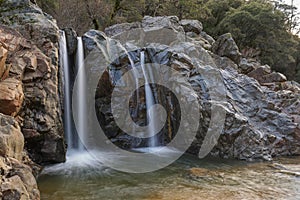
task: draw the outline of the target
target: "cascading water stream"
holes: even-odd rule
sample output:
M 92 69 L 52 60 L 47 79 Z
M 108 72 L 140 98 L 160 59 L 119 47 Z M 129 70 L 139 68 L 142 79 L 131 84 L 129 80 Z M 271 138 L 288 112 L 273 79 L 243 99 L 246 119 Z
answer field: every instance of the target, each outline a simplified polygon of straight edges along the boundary
M 139 90 L 138 92 L 139 84 L 139 75 L 137 70 L 135 66 L 135 64 L 133 60 L 129 54 L 128 56 L 129 60 L 132 68 L 133 69 L 133 73 L 135 81 L 137 91 L 136 92 L 136 106 L 135 112 L 134 114 L 136 118 L 138 115 L 139 98 Z
M 88 111 L 86 97 L 87 80 L 84 62 L 84 50 L 82 38 L 77 38 L 78 42 L 76 60 L 75 66 L 78 72 L 73 91 L 74 93 L 72 97 L 70 85 L 72 82 L 69 70 L 71 66 L 68 60 L 67 40 L 64 32 L 61 32 L 60 49 L 60 57 L 64 73 L 64 83 L 65 99 L 64 97 L 65 111 L 64 115 L 65 123 L 65 132 L 68 145 L 68 150 L 66 162 L 47 167 L 43 170 L 43 174 L 59 174 L 65 176 L 80 176 L 83 174 L 87 174 L 92 175 L 105 173 L 107 166 L 103 163 L 110 163 L 113 160 L 115 166 L 123 168 L 127 165 L 130 160 L 134 159 L 131 154 L 125 154 L 125 155 L 114 149 L 103 149 L 101 148 L 89 149 L 89 146 L 83 147 L 81 140 L 85 141 L 88 141 L 88 132 L 87 109 Z M 145 80 L 145 98 L 146 102 L 148 127 L 147 133 L 149 138 L 147 148 L 133 149 L 138 152 L 150 153 L 150 155 L 156 156 L 144 163 L 139 163 L 143 166 L 139 166 L 139 167 L 148 169 L 149 163 L 153 163 L 151 159 L 160 160 L 165 160 L 166 157 L 172 156 L 178 154 L 178 151 L 173 149 L 158 149 L 158 143 L 156 135 L 156 129 L 158 124 L 155 118 L 158 113 L 153 108 L 155 105 L 154 95 L 149 83 L 153 83 L 153 73 L 151 68 L 145 64 L 145 53 L 141 51 L 140 58 L 141 69 Z M 76 134 L 75 127 L 73 127 L 72 119 L 71 100 L 73 100 L 73 113 L 75 110 L 74 120 L 79 123 L 76 124 L 77 132 L 80 136 L 80 141 Z M 136 88 L 140 87 L 139 80 L 140 76 L 137 69 L 134 69 L 133 74 L 136 84 Z M 133 59 L 130 57 L 130 63 L 133 69 L 136 67 Z M 141 104 L 139 97 L 141 95 L 137 94 L 137 104 Z
M 78 44 L 77 47 L 76 63 L 77 73 L 78 84 L 77 85 L 77 96 L 76 96 L 78 104 L 77 106 L 79 113 L 79 118 L 77 126 L 77 132 L 81 137 L 81 139 L 84 139 L 85 131 L 87 130 L 87 126 L 86 115 L 87 111 L 86 106 L 87 106 L 86 95 L 86 77 L 84 63 L 84 51 L 82 39 L 81 37 L 77 37 Z M 82 151 L 84 150 L 84 147 L 80 139 L 78 139 L 77 148 Z
M 68 145 L 68 149 L 72 149 L 73 147 L 73 136 L 71 119 L 71 93 L 70 82 L 69 63 L 68 56 L 67 43 L 65 33 L 66 32 L 62 31 L 60 33 L 60 44 L 59 42 L 60 48 L 60 59 L 63 70 L 64 84 L 64 129 Z
M 65 132 L 67 140 L 68 145 L 68 149 L 69 155 L 73 152 L 84 152 L 85 149 L 81 141 L 75 134 L 74 127 L 72 127 L 71 93 L 70 82 L 71 84 L 70 76 L 67 43 L 65 33 L 61 30 L 60 49 L 60 57 L 62 65 L 64 72 L 64 91 L 65 95 L 64 102 L 65 111 L 64 114 Z M 86 92 L 86 77 L 84 63 L 84 50 L 82 38 L 78 36 L 77 41 L 76 67 L 77 71 L 77 83 L 75 87 L 76 108 L 78 109 L 78 124 L 76 124 L 77 132 L 81 139 L 84 139 L 85 133 L 87 129 L 87 124 L 86 115 L 87 111 Z M 141 66 L 142 71 L 145 79 L 145 93 L 147 113 L 148 130 L 149 138 L 148 147 L 154 147 L 158 145 L 157 138 L 154 133 L 156 125 L 155 118 L 155 110 L 151 109 L 155 102 L 154 95 L 149 83 L 150 83 L 153 76 L 151 69 L 145 63 L 145 54 L 143 50 L 140 54 Z M 138 71 L 136 71 L 134 62 L 129 55 L 129 58 L 131 65 L 134 69 L 133 73 L 136 85 L 136 88 L 139 88 L 139 76 Z M 137 107 L 140 102 L 139 98 L 139 94 L 137 91 Z M 137 110 L 136 117 L 138 114 L 138 108 Z
M 148 133 L 149 131 L 149 135 L 154 135 L 154 136 L 149 139 L 148 145 L 149 147 L 153 147 L 157 146 L 158 143 L 157 138 L 155 135 L 156 133 L 154 133 L 156 124 L 155 122 L 155 118 L 156 116 L 154 110 L 150 108 L 155 104 L 154 97 L 152 90 L 149 83 L 148 74 L 149 74 L 151 80 L 152 74 L 152 72 L 150 68 L 146 69 L 145 62 L 145 52 L 143 51 L 141 51 L 140 58 L 141 62 L 141 66 L 145 80 L 145 89 L 146 101 L 147 117 L 147 121 L 149 126 Z
M 84 151 L 84 147 L 82 143 L 75 133 L 75 129 L 72 124 L 72 115 L 71 102 L 72 104 L 71 96 L 72 98 L 71 91 L 71 84 L 70 69 L 70 65 L 68 56 L 67 41 L 66 36 L 64 31 L 61 31 L 60 46 L 60 57 L 63 69 L 64 75 L 64 115 L 65 133 L 68 146 L 68 155 L 72 154 L 77 151 L 77 152 Z M 76 90 L 78 95 L 76 96 L 78 104 L 76 106 L 80 114 L 79 122 L 77 125 L 77 132 L 82 138 L 86 129 L 86 102 L 85 97 L 86 97 L 85 93 L 86 83 L 84 65 L 84 56 L 83 43 L 81 37 L 77 38 L 78 43 L 77 47 L 76 62 L 77 76 L 78 82 Z

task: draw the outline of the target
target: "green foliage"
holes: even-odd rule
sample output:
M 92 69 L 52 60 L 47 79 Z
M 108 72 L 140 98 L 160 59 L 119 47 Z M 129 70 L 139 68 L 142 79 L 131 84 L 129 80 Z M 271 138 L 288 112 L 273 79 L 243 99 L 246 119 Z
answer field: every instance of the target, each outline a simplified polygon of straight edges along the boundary
M 261 53 L 260 58 L 262 62 L 270 65 L 275 70 L 286 74 L 289 78 L 294 79 L 297 62 L 296 56 L 297 54 L 297 45 L 299 45 L 299 39 L 295 38 L 291 33 L 287 31 L 287 26 L 284 13 L 278 10 L 274 9 L 274 7 L 271 3 L 259 1 L 252 1 L 242 5 L 236 9 L 232 8 L 227 12 L 225 17 L 217 26 L 216 30 L 218 35 L 228 32 L 231 32 L 238 45 L 241 49 L 248 48 L 259 49 Z

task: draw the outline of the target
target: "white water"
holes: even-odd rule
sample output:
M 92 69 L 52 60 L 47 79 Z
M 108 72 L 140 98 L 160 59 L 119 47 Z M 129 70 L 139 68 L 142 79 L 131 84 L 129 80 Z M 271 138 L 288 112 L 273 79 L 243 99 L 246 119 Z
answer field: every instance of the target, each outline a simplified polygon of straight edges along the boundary
M 68 149 L 72 149 L 73 147 L 73 137 L 71 121 L 71 105 L 70 82 L 69 63 L 68 56 L 67 43 L 65 33 L 66 32 L 62 31 L 60 33 L 60 59 L 62 66 L 64 74 L 63 76 L 64 78 L 64 129 L 68 145 Z
M 137 70 L 134 62 L 130 55 L 128 53 L 128 57 L 132 68 L 133 74 L 135 80 L 136 96 L 136 106 L 135 110 L 134 117 L 138 117 L 139 109 L 139 102 L 140 104 L 139 97 L 139 90 L 138 92 L 139 84 L 139 74 Z M 134 125 L 133 128 L 133 132 L 136 132 L 135 127 Z
M 84 147 L 79 138 L 75 135 L 74 128 L 72 125 L 71 94 L 71 87 L 70 82 L 71 84 L 70 71 L 70 64 L 68 58 L 68 53 L 66 36 L 64 31 L 61 31 L 60 46 L 60 60 L 61 60 L 64 73 L 63 78 L 64 76 L 64 129 L 67 142 L 68 146 L 68 155 L 73 154 L 76 152 L 84 152 Z M 78 105 L 76 105 L 79 111 L 80 116 L 79 124 L 77 125 L 78 129 L 77 131 L 82 137 L 84 134 L 84 130 L 86 130 L 86 116 L 85 118 L 86 108 L 85 93 L 86 83 L 84 67 L 84 55 L 83 44 L 82 39 L 79 37 L 77 38 L 78 42 L 76 60 L 76 68 L 78 71 L 78 88 L 76 88 L 77 92 L 77 99 Z
M 145 88 L 146 102 L 147 116 L 147 120 L 149 127 L 148 131 L 149 135 L 154 135 L 157 133 L 154 133 L 156 124 L 155 122 L 155 118 L 156 116 L 153 109 L 150 109 L 155 103 L 153 94 L 151 88 L 149 84 L 148 74 L 150 75 L 150 79 L 152 76 L 151 69 L 146 70 L 145 61 L 145 55 L 144 51 L 141 51 L 140 58 L 141 62 L 141 66 L 145 80 Z M 157 146 L 158 143 L 157 138 L 158 137 L 154 136 L 149 139 L 148 147 L 153 147 Z
M 85 131 L 87 130 L 87 126 L 86 115 L 87 111 L 86 106 L 87 108 L 86 95 L 86 78 L 84 62 L 84 52 L 82 38 L 78 36 L 77 41 L 78 41 L 77 46 L 76 64 L 77 72 L 77 76 L 78 82 L 77 87 L 78 85 L 77 92 L 77 96 L 76 96 L 78 104 L 77 106 L 79 113 L 79 118 L 77 126 L 77 131 L 78 133 L 81 137 L 81 139 L 84 139 Z M 84 150 L 84 147 L 79 138 L 77 146 L 78 150 Z

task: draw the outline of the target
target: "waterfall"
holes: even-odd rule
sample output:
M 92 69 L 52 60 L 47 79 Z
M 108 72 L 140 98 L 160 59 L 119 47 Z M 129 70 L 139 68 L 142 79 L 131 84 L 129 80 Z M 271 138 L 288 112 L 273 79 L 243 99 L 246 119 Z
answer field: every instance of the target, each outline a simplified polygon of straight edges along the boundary
M 135 81 L 137 91 L 136 92 L 136 103 L 137 105 L 136 104 L 135 114 L 134 112 L 135 117 L 138 117 L 139 100 L 139 90 L 138 92 L 139 84 L 139 74 L 135 66 L 135 64 L 133 60 L 129 54 L 128 56 L 129 60 L 132 68 L 133 69 L 133 73 Z
M 86 115 L 87 111 L 86 106 L 87 108 L 86 95 L 86 77 L 84 63 L 84 51 L 82 39 L 81 37 L 77 37 L 78 44 L 77 47 L 76 63 L 77 75 L 78 82 L 77 87 L 78 85 L 77 92 L 77 96 L 76 96 L 78 104 L 77 106 L 79 113 L 79 120 L 77 126 L 78 127 L 77 132 L 81 137 L 82 139 L 85 134 L 85 130 L 87 130 L 87 126 Z M 80 150 L 84 150 L 84 146 L 83 145 L 80 141 L 80 139 L 78 139 L 78 144 L 77 148 Z
M 64 76 L 63 74 L 64 80 L 64 129 L 67 142 L 68 146 L 68 155 L 75 151 L 83 151 L 84 147 L 79 138 L 76 134 L 72 121 L 71 96 L 72 98 L 71 89 L 71 84 L 70 65 L 68 55 L 67 42 L 65 32 L 61 30 L 60 45 L 60 58 L 62 65 Z M 78 83 L 78 88 L 76 88 L 78 96 L 76 96 L 78 104 L 76 106 L 80 114 L 80 118 L 79 123 L 77 126 L 78 128 L 77 133 L 83 136 L 86 129 L 86 114 L 85 116 L 86 110 L 85 92 L 86 84 L 84 66 L 84 56 L 83 43 L 81 37 L 78 37 L 77 40 L 78 41 L 76 58 L 76 66 L 78 79 L 79 85 Z
M 146 69 L 145 62 L 145 55 L 144 51 L 141 51 L 140 58 L 141 62 L 141 66 L 145 80 L 145 90 L 146 102 L 147 116 L 147 120 L 149 128 L 148 131 L 149 135 L 154 135 L 154 136 L 149 139 L 148 146 L 150 147 L 154 147 L 158 145 L 157 137 L 155 135 L 157 133 L 154 133 L 156 124 L 155 121 L 155 114 L 154 110 L 150 109 L 155 103 L 153 93 L 149 83 L 148 74 L 150 77 L 150 81 L 152 77 L 152 73 L 151 68 Z
M 63 68 L 64 86 L 64 130 L 66 138 L 68 145 L 68 149 L 72 149 L 73 147 L 73 139 L 72 126 L 71 119 L 72 121 L 71 114 L 71 95 L 70 80 L 69 63 L 68 56 L 67 43 L 65 33 L 66 32 L 62 31 L 60 33 L 60 44 L 59 42 L 60 48 L 60 55 L 61 67 Z
M 64 116 L 65 132 L 66 138 L 68 145 L 68 153 L 76 151 L 79 152 L 85 151 L 83 144 L 75 133 L 75 129 L 72 123 L 71 96 L 71 85 L 70 68 L 70 64 L 68 58 L 68 53 L 66 37 L 65 32 L 61 31 L 60 46 L 60 57 L 63 69 L 64 75 Z M 84 139 L 85 132 L 87 129 L 87 122 L 86 115 L 87 111 L 86 92 L 86 76 L 84 62 L 84 50 L 82 38 L 78 36 L 77 41 L 77 50 L 75 66 L 77 70 L 77 82 L 75 90 L 76 105 L 75 105 L 78 110 L 78 124 L 76 124 L 77 132 L 81 139 Z M 155 135 L 156 119 L 155 110 L 151 108 L 155 103 L 154 95 L 150 86 L 153 76 L 150 66 L 145 65 L 145 54 L 143 50 L 140 54 L 141 66 L 142 71 L 145 79 L 145 94 L 147 114 L 147 119 L 149 139 L 148 146 L 150 147 L 154 147 L 158 145 L 157 137 Z M 129 55 L 130 64 L 134 70 L 133 73 L 137 89 L 139 86 L 139 76 L 138 71 L 136 71 L 134 62 Z M 139 98 L 139 94 L 137 90 L 137 107 L 140 102 Z M 138 108 L 137 110 L 136 117 L 138 114 Z

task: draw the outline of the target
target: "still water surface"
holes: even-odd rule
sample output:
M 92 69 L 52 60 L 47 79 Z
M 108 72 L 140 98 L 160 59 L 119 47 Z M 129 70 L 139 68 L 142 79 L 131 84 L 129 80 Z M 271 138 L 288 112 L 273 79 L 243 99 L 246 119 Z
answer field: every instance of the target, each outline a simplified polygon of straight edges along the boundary
M 45 168 L 38 181 L 39 188 L 41 192 L 41 199 L 47 200 L 119 200 L 194 200 L 202 199 L 209 200 L 239 200 L 243 199 L 248 200 L 262 199 L 287 200 L 295 200 L 300 199 L 300 157 L 283 158 L 277 159 L 272 162 L 263 162 L 249 163 L 241 161 L 216 159 L 209 158 L 201 160 L 189 155 L 185 155 L 175 163 L 166 168 L 155 172 L 144 174 L 129 174 L 120 172 L 104 167 L 92 160 L 87 153 L 74 156 L 68 159 L 67 163 L 52 166 Z

